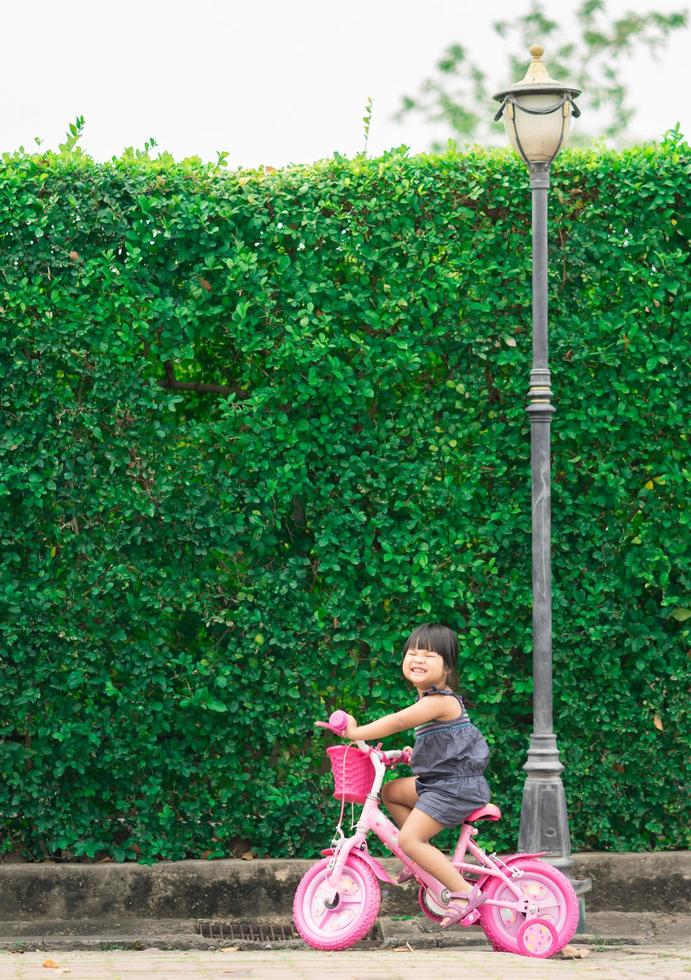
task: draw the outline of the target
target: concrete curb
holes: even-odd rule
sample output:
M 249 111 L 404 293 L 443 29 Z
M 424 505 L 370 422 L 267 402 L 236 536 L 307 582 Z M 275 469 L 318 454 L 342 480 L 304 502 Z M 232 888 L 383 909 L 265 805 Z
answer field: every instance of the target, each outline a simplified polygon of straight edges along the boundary
M 229 919 L 263 916 L 283 917 L 291 915 L 293 896 L 300 879 L 315 859 L 259 859 L 251 861 L 231 860 L 164 862 L 150 866 L 134 864 L 73 864 L 39 863 L 0 864 L 0 921 L 55 920 L 101 920 L 125 917 L 147 919 Z M 575 877 L 592 877 L 593 889 L 586 897 L 587 914 L 600 911 L 663 913 L 691 911 L 691 851 L 635 854 L 584 853 L 575 855 Z M 417 889 L 411 885 L 401 888 L 382 884 L 382 916 L 417 915 Z M 395 859 L 382 859 L 385 869 L 395 874 L 399 866 Z
M 592 891 L 586 897 L 586 908 L 591 911 L 691 912 L 691 851 L 669 851 L 624 854 L 595 852 L 574 854 L 574 878 L 592 877 Z
M 63 921 L 37 920 L 30 922 L 0 922 L 0 949 L 11 952 L 80 950 L 84 951 L 133 950 L 197 950 L 234 949 L 248 951 L 279 949 L 305 950 L 306 946 L 300 939 L 277 941 L 252 941 L 240 939 L 209 939 L 198 934 L 195 920 L 152 920 L 122 919 L 118 921 L 72 920 L 68 923 Z M 594 913 L 590 918 L 591 932 L 574 936 L 571 945 L 583 945 L 596 949 L 619 946 L 676 945 L 686 944 L 691 933 L 691 915 L 661 915 L 653 917 L 634 913 Z M 491 949 L 480 928 L 453 927 L 445 931 L 420 916 L 403 920 L 386 917 L 380 918 L 371 938 L 356 945 L 353 949 L 457 949 L 473 951 Z M 275 918 L 270 924 L 279 925 Z M 289 925 L 288 919 L 281 924 Z

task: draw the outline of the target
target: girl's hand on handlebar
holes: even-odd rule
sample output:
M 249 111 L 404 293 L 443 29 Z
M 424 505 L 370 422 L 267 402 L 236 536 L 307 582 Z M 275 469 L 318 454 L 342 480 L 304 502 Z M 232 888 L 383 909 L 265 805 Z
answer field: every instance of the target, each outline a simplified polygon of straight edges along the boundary
M 343 738 L 347 738 L 351 740 L 356 740 L 355 736 L 355 732 L 358 726 L 355 720 L 352 716 L 348 715 L 348 721 L 345 729 L 342 736 Z

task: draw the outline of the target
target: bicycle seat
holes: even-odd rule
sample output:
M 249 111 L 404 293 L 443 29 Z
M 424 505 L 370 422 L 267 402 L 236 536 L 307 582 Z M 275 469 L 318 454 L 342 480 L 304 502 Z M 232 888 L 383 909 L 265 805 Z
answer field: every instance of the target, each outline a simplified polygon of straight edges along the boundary
M 472 812 L 464 818 L 464 822 L 474 822 L 483 819 L 487 819 L 493 821 L 498 821 L 501 817 L 501 811 L 497 806 L 490 803 Z

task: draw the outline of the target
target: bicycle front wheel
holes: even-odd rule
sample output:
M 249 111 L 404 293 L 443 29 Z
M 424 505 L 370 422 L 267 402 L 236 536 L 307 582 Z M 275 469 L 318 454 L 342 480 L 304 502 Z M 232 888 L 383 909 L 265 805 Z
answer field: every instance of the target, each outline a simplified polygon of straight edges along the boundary
M 326 871 L 330 858 L 323 859 L 315 863 L 302 878 L 296 891 L 293 904 L 293 918 L 299 934 L 313 948 L 323 950 L 336 950 L 349 948 L 365 936 L 375 923 L 379 911 L 381 896 L 378 880 L 368 864 L 351 853 L 348 857 L 337 895 L 332 906 L 326 904 L 331 890 L 328 884 Z

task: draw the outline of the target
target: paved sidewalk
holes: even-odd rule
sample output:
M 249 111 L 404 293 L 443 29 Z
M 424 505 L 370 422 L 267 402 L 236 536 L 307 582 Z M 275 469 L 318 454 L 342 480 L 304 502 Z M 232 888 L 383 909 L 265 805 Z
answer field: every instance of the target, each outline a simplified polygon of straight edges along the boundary
M 478 980 L 538 980 L 555 977 L 611 979 L 651 977 L 660 980 L 689 979 L 691 972 L 691 950 L 669 945 L 655 948 L 638 946 L 592 950 L 588 958 L 575 960 L 556 959 L 545 961 L 483 951 L 436 950 L 420 951 L 371 950 L 336 953 L 284 950 L 254 952 L 232 951 L 162 951 L 158 950 L 97 952 L 23 953 L 0 952 L 0 980 L 127 980 L 150 980 L 154 975 L 170 980 L 202 980 L 231 977 L 241 980 L 365 980 L 457 980 L 462 977 Z M 46 959 L 56 965 L 50 968 L 43 965 Z

